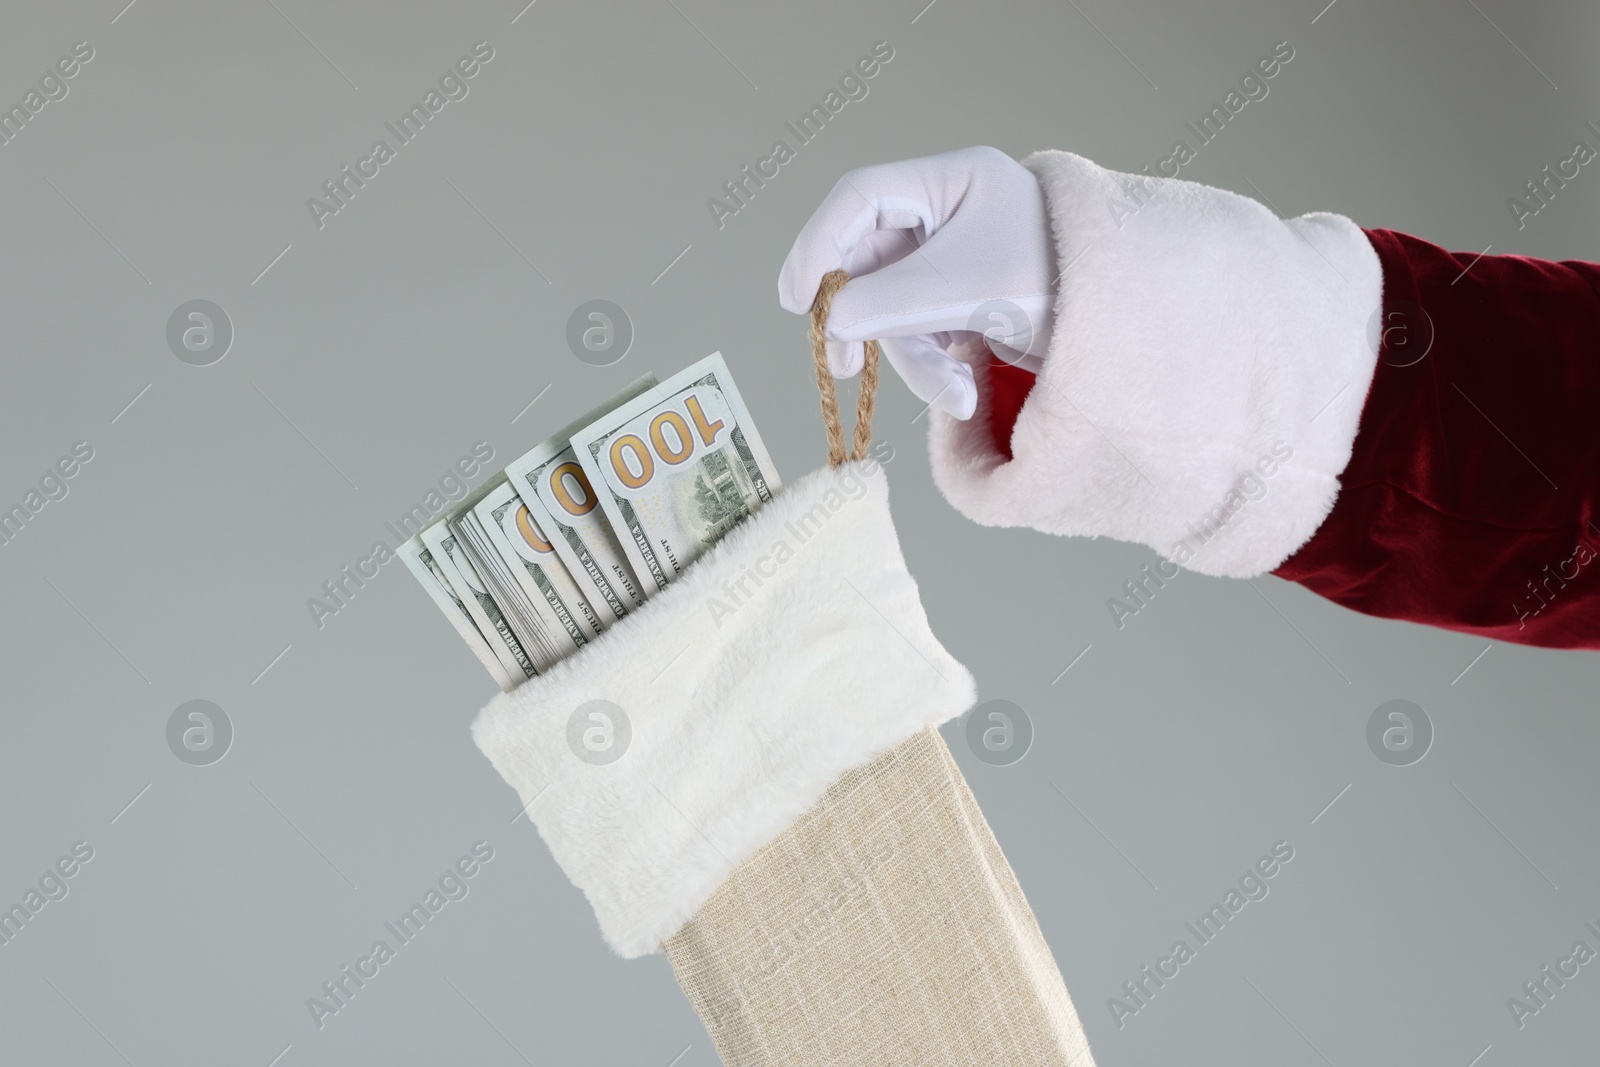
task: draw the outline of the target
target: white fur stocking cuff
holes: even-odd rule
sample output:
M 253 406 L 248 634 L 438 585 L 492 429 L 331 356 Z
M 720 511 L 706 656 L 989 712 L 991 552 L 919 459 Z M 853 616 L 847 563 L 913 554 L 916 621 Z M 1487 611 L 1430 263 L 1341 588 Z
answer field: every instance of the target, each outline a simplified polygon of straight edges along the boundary
M 791 485 L 697 560 L 679 579 L 579 652 L 485 706 L 473 724 L 474 740 L 517 793 L 557 861 L 592 904 L 607 943 L 626 958 L 651 952 L 695 914 L 731 871 L 809 810 L 837 778 L 896 746 L 925 725 L 943 723 L 972 705 L 975 683 L 932 634 L 891 524 L 883 469 L 869 460 L 811 474 Z
M 1113 172 L 1068 152 L 1043 152 L 1024 160 L 1044 189 L 1061 270 L 1052 345 L 1011 433 L 1011 461 L 994 447 L 983 372 L 978 373 L 978 412 L 966 423 L 933 410 L 929 444 L 937 483 L 954 506 L 979 523 L 1143 543 L 1182 566 L 1213 575 L 1252 576 L 1274 569 L 1310 538 L 1332 508 L 1376 363 L 1382 276 L 1378 257 L 1360 228 L 1343 216 L 1315 213 L 1284 221 L 1253 199 L 1187 181 Z

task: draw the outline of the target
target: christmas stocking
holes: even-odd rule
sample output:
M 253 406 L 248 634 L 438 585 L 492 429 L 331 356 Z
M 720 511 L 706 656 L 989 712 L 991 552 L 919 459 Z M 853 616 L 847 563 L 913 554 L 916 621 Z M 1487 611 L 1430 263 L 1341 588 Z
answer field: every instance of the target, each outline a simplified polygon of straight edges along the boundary
M 728 1065 L 1092 1065 L 1083 1030 L 1027 901 L 936 727 L 973 705 L 974 680 L 933 636 L 897 543 L 882 466 L 860 460 L 815 472 L 790 486 L 696 561 L 679 579 L 583 650 L 485 707 L 472 726 L 476 742 L 518 794 L 558 862 L 592 904 L 606 943 L 626 958 L 662 950 Z

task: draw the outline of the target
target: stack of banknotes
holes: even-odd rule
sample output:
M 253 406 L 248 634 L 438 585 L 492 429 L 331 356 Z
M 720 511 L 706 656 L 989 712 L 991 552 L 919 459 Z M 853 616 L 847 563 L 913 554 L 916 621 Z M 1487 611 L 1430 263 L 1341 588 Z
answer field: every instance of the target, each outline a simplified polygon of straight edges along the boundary
M 650 374 L 518 458 L 401 549 L 400 557 L 506 692 L 574 652 L 670 583 L 702 552 L 782 488 L 777 472 L 720 353 L 713 353 L 662 383 Z

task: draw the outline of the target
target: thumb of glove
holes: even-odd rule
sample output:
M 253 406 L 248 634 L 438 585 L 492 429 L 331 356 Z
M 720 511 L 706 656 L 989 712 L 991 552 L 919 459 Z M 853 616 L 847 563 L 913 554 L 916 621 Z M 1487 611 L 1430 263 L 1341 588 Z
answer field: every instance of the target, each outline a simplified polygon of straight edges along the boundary
M 977 391 L 972 368 L 951 356 L 940 341 L 942 335 L 915 335 L 911 336 L 885 338 L 879 342 L 885 356 L 914 394 L 931 406 L 936 407 L 957 419 L 966 420 L 972 416 L 976 409 Z

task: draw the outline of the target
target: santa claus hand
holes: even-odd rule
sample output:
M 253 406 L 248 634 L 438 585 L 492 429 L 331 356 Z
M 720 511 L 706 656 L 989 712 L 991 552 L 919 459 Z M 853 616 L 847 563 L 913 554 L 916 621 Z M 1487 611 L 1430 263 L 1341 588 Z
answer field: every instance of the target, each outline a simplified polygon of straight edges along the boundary
M 998 356 L 1036 370 L 1050 343 L 1056 271 L 1055 252 L 1043 195 L 1036 176 L 995 148 L 971 147 L 940 155 L 858 169 L 843 176 L 799 234 L 784 263 L 779 278 L 780 304 L 793 313 L 808 314 L 823 275 L 841 267 L 853 278 L 834 298 L 827 328 L 829 366 L 837 378 L 860 371 L 865 340 L 880 339 L 886 356 L 917 396 L 964 420 L 975 410 L 976 391 L 971 368 L 948 353 L 951 343 L 981 335 Z

